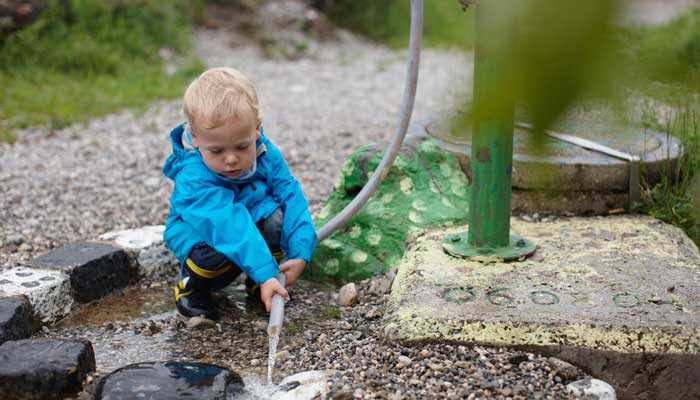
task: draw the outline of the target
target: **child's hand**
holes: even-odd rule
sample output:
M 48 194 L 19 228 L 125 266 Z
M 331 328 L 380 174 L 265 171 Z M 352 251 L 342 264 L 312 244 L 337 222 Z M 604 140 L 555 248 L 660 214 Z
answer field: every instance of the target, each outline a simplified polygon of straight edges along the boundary
M 306 261 L 302 259 L 291 259 L 286 261 L 279 266 L 279 271 L 285 273 L 286 277 L 286 286 L 291 286 L 302 272 L 306 265 Z
M 275 277 L 274 277 L 267 280 L 260 285 L 260 291 L 261 299 L 265 306 L 267 312 L 270 312 L 272 298 L 275 293 L 279 293 L 286 300 L 290 299 L 288 293 L 286 290 Z

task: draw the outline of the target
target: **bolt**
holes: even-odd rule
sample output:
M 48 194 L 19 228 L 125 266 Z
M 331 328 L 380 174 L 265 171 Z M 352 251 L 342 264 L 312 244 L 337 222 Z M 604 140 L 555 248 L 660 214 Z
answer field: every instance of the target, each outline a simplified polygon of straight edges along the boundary
M 458 235 L 454 235 L 456 236 L 451 237 L 451 241 L 454 242 L 459 242 L 461 240 L 459 236 Z
M 522 248 L 522 247 L 526 247 L 527 243 L 524 239 L 520 239 L 516 242 L 516 246 Z

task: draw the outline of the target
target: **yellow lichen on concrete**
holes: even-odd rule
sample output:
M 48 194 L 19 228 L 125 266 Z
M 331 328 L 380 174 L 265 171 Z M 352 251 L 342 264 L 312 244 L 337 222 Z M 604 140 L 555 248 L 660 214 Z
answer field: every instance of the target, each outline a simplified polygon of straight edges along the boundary
M 540 346 L 561 345 L 587 347 L 626 353 L 635 352 L 679 353 L 700 354 L 700 328 L 684 328 L 680 330 L 670 327 L 629 328 L 624 326 L 613 326 L 609 327 L 572 323 L 565 323 L 550 325 L 526 324 L 490 321 L 462 321 L 455 319 L 444 319 L 449 317 L 428 306 L 405 308 L 385 325 L 385 334 L 405 342 L 438 341 L 451 341 L 498 346 L 511 346 L 534 345 Z M 411 323 L 400 323 L 405 320 Z M 437 314 L 435 318 L 428 317 Z
M 545 223 L 530 223 L 513 218 L 511 232 L 525 237 L 539 246 L 535 256 L 528 260 L 510 263 L 482 263 L 449 256 L 442 249 L 441 241 L 446 236 L 466 229 L 461 227 L 434 230 L 420 236 L 399 262 L 385 318 L 387 336 L 405 341 L 441 340 L 500 345 L 569 345 L 624 352 L 700 353 L 700 255 L 696 246 L 677 228 L 644 216 L 621 216 L 604 218 L 571 218 Z

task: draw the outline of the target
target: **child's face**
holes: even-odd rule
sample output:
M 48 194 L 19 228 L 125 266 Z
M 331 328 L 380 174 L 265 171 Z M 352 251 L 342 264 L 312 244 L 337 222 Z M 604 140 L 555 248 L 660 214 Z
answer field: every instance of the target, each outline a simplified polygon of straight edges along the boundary
M 252 166 L 256 153 L 255 143 L 260 134 L 260 125 L 252 118 L 240 118 L 235 116 L 226 120 L 222 125 L 212 128 L 198 128 L 191 131 L 193 145 L 199 149 L 207 166 L 217 173 L 229 178 L 236 178 Z

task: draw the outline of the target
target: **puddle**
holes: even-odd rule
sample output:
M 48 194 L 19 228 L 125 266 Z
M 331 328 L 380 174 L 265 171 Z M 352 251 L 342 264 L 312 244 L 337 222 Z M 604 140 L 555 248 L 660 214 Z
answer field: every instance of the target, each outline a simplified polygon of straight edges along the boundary
M 80 306 L 70 317 L 59 324 L 59 328 L 70 328 L 92 326 L 101 326 L 108 322 L 127 322 L 139 318 L 143 318 L 167 312 L 174 309 L 172 289 L 169 285 L 160 285 L 155 287 L 145 288 L 138 286 L 127 287 L 94 303 Z

